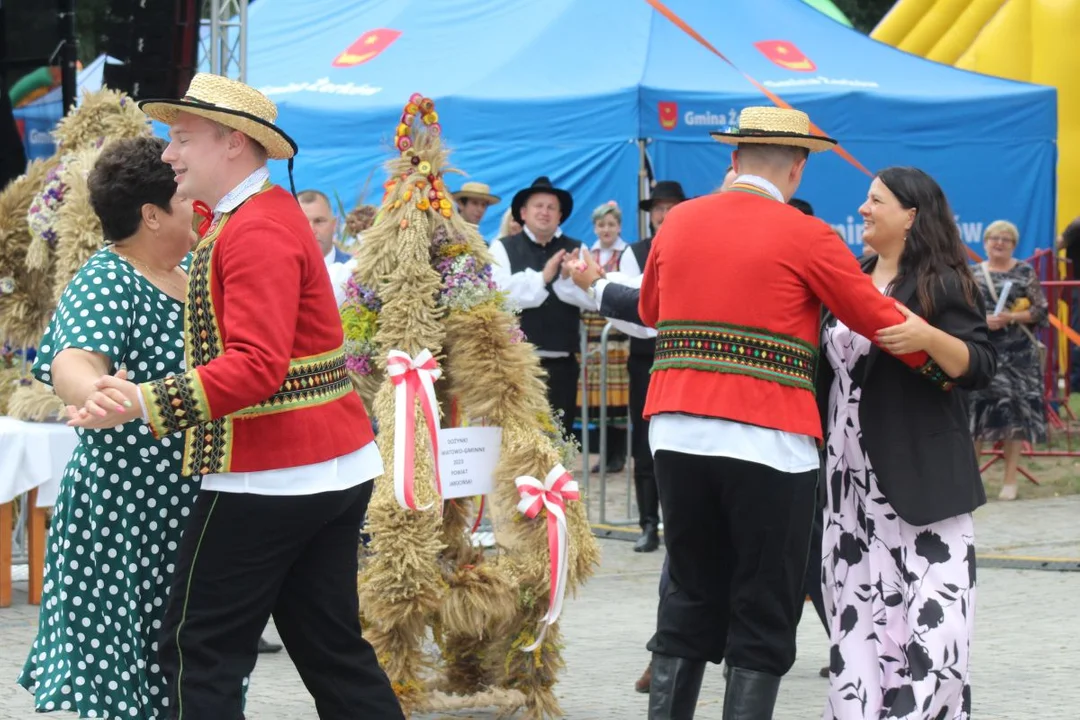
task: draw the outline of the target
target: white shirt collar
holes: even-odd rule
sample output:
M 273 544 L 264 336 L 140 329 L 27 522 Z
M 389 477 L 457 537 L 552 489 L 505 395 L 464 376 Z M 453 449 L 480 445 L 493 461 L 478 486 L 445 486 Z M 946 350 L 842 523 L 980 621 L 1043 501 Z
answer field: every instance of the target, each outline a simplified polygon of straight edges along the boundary
M 245 201 L 261 190 L 263 186 L 270 176 L 269 170 L 265 165 L 256 170 L 221 199 L 214 209 L 214 214 L 217 215 L 233 211 Z
M 750 174 L 738 175 L 734 182 L 739 182 L 752 185 L 771 194 L 776 199 L 781 202 L 785 202 L 782 194 L 778 188 L 770 181 L 762 177 Z
M 333 263 L 336 255 L 335 248 L 332 247 L 330 251 L 324 255 L 324 259 L 327 264 Z
M 627 243 L 619 236 L 610 248 L 604 248 L 600 245 L 600 241 L 599 239 L 594 243 L 590 249 L 594 251 L 600 251 L 604 250 L 612 252 L 616 252 L 624 250 L 627 246 Z
M 523 231 L 526 236 L 534 243 L 539 244 L 539 243 L 536 237 L 533 233 L 527 226 L 523 226 Z M 561 237 L 563 233 L 560 226 L 556 230 L 553 236 L 553 240 Z

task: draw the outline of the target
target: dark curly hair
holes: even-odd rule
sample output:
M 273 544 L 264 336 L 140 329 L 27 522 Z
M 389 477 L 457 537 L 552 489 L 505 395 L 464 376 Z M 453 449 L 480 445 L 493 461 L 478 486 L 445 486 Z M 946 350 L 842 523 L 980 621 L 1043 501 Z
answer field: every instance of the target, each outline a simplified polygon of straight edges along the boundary
M 103 150 L 87 178 L 91 205 L 101 222 L 106 243 L 118 242 L 134 235 L 137 231 L 142 219 L 141 208 L 148 202 L 171 214 L 171 200 L 177 191 L 174 171 L 160 158 L 167 145 L 164 140 L 154 137 L 141 137 L 114 141 Z

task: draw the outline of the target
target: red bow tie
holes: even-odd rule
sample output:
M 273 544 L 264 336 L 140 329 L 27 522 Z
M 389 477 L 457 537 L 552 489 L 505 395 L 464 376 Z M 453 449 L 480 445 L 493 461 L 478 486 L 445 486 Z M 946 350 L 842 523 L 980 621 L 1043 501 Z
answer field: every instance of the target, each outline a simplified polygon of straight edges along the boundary
M 193 201 L 193 210 L 195 214 L 202 218 L 197 228 L 197 232 L 200 238 L 205 237 L 212 225 L 213 219 L 213 213 L 210 207 L 205 203 L 201 201 Z

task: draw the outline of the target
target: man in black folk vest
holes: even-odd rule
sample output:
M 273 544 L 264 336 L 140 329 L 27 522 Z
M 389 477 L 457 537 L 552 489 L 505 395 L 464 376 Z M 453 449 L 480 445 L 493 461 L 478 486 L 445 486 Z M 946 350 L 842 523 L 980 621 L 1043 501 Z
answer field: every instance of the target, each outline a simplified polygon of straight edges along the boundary
M 652 552 L 659 548 L 659 498 L 653 467 L 653 459 L 648 440 L 649 426 L 643 415 L 655 350 L 655 332 L 651 332 L 649 338 L 631 337 L 628 363 L 630 406 L 632 425 L 632 449 L 636 497 L 639 510 L 639 523 L 643 533 L 634 546 L 635 552 Z M 673 181 L 658 181 L 652 191 L 651 197 L 639 201 L 640 210 L 648 213 L 652 235 L 657 232 L 669 210 L 677 204 L 687 199 L 680 183 Z M 629 246 L 640 273 L 644 271 L 652 240 L 651 236 Z
M 528 341 L 536 347 L 542 366 L 548 375 L 548 399 L 568 433 L 572 430 L 576 408 L 579 367 L 575 354 L 579 349 L 580 309 L 569 302 L 576 289 L 570 279 L 562 277 L 562 265 L 564 258 L 579 251 L 582 242 L 564 235 L 559 225 L 572 213 L 573 199 L 568 191 L 554 187 L 548 177 L 538 177 L 529 188 L 521 189 L 514 197 L 511 206 L 512 218 L 524 227 L 522 232 L 493 241 L 490 248 L 494 261 L 493 277 L 500 290 L 505 291 L 521 311 L 520 323 Z

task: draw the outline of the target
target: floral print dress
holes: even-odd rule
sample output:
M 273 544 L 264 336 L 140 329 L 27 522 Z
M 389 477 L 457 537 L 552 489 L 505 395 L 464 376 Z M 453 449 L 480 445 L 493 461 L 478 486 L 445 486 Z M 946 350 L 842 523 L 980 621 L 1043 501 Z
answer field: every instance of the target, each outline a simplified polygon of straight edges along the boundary
M 982 441 L 1025 440 L 1033 444 L 1045 442 L 1047 438 L 1047 424 L 1042 371 L 1039 349 L 1021 326 L 1014 324 L 988 334 L 998 356 L 997 372 L 988 388 L 970 393 L 971 409 L 971 430 L 974 437 Z M 989 312 L 993 312 L 998 298 L 1007 286 L 1009 290 L 1004 306 L 1006 310 L 1014 312 L 1029 310 L 1033 321 L 1027 328 L 1032 334 L 1047 324 L 1048 304 L 1033 266 L 1018 261 L 1010 270 L 1003 272 L 987 269 L 986 274 L 977 266 L 973 273 Z M 994 286 L 992 292 L 987 281 L 987 272 Z
M 826 470 L 828 499 L 824 517 L 822 579 L 831 640 L 830 688 L 823 720 L 865 720 L 883 718 L 914 720 L 969 720 L 971 701 L 968 664 L 974 617 L 975 587 L 975 559 L 973 520 L 969 513 L 925 526 L 912 526 L 900 518 L 885 498 L 861 443 L 859 412 L 862 380 L 870 342 L 834 319 L 823 329 L 822 348 L 836 375 L 829 397 Z

